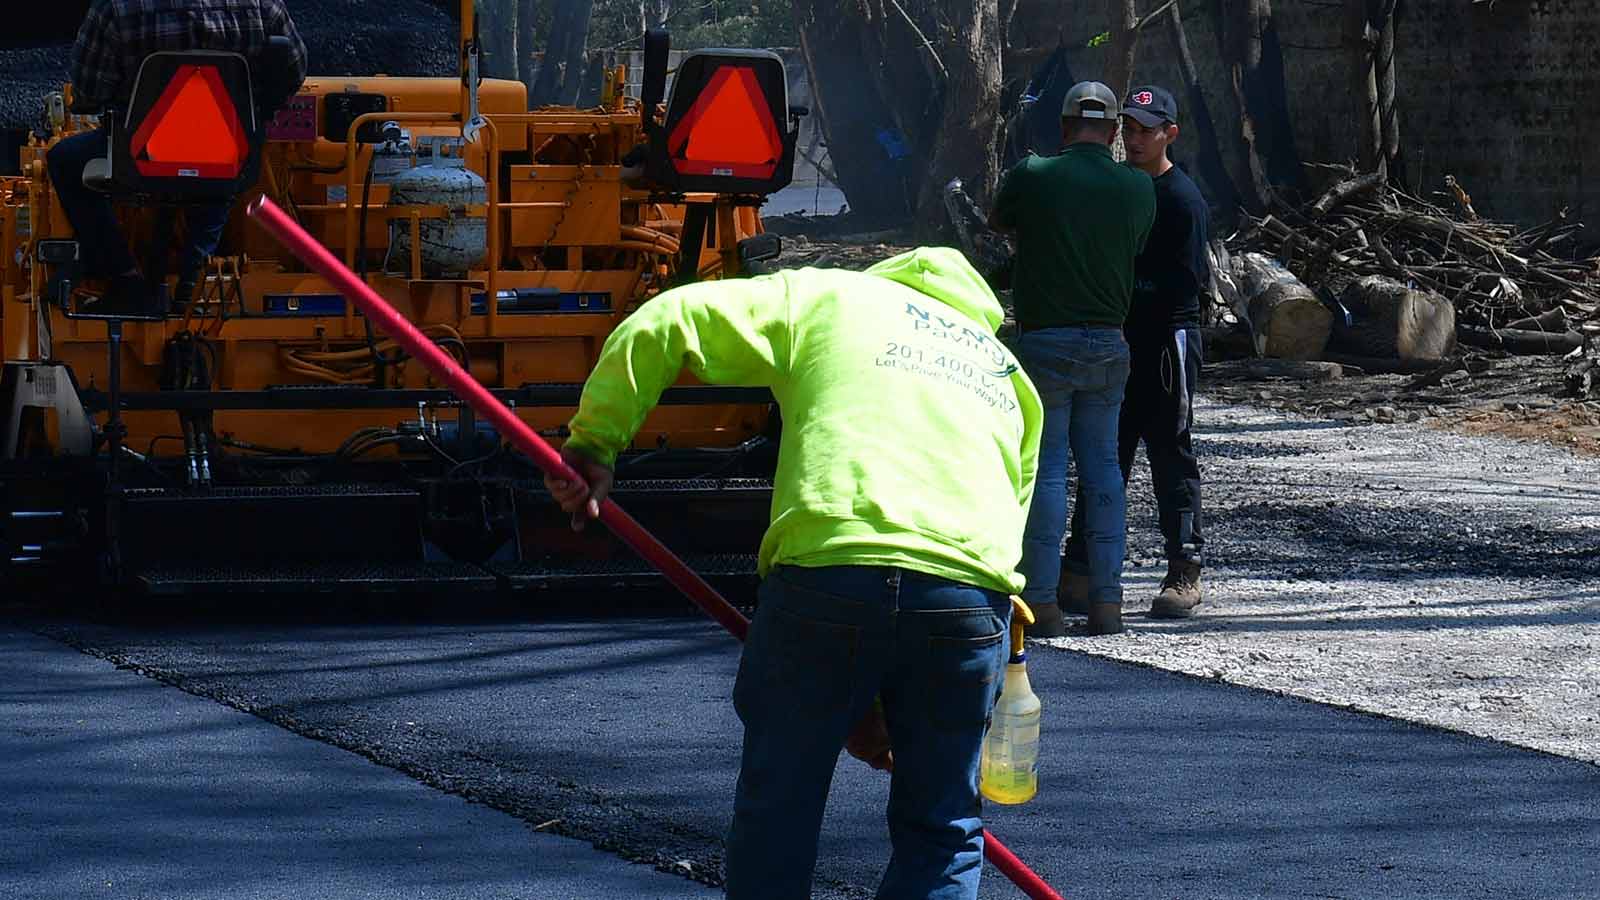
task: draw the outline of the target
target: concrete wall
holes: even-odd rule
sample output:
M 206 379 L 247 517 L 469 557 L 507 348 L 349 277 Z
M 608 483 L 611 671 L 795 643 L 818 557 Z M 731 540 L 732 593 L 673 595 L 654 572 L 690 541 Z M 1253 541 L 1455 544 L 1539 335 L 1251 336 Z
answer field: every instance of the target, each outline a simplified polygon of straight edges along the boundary
M 1565 205 L 1576 216 L 1600 211 L 1600 144 L 1590 138 L 1584 113 L 1594 107 L 1600 84 L 1600 3 L 1595 0 L 1498 0 L 1494 4 L 1455 0 L 1402 0 L 1397 49 L 1401 141 L 1409 165 L 1408 182 L 1427 196 L 1443 190 L 1442 177 L 1451 173 L 1468 189 L 1480 214 L 1531 225 L 1550 218 Z M 1357 123 L 1338 0 L 1278 0 L 1272 5 L 1284 52 L 1290 110 L 1301 156 L 1308 161 L 1345 162 L 1355 157 Z M 1105 29 L 1104 0 L 1021 0 L 1012 36 L 1016 46 L 1053 47 L 1059 38 L 1078 48 L 1070 54 L 1075 77 L 1101 77 L 1106 51 L 1084 48 L 1088 38 Z M 1221 65 L 1209 5 L 1185 2 L 1187 37 L 1218 125 L 1228 131 L 1224 154 L 1233 153 L 1238 141 L 1232 91 Z M 1141 42 L 1135 79 L 1182 86 L 1166 27 L 1152 27 Z M 1154 8 L 1156 0 L 1139 0 L 1140 10 Z

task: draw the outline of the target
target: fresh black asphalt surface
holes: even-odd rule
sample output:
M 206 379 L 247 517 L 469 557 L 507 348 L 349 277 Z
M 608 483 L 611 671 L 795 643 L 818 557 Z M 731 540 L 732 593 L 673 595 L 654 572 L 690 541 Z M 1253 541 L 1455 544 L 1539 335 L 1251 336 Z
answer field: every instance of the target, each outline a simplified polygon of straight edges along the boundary
M 729 699 L 739 646 L 714 626 L 690 617 L 583 619 L 467 613 L 443 601 L 422 615 L 277 616 L 189 623 L 26 619 L 22 628 L 1 631 L 0 731 L 7 840 L 0 843 L 2 897 L 647 897 L 714 896 L 741 737 Z M 1067 897 L 1145 898 L 1594 897 L 1600 880 L 1600 767 L 1216 683 L 1040 648 L 1030 655 L 1030 675 L 1046 709 L 1041 796 L 1023 807 L 987 807 L 988 827 Z M 882 815 L 888 778 L 844 756 L 837 772 L 822 840 L 815 897 L 870 897 L 889 851 Z M 982 897 L 1021 896 L 990 867 Z
M 691 882 L 627 863 L 577 841 L 535 832 L 528 822 L 435 790 L 342 750 L 300 737 L 248 714 L 187 694 L 27 632 L 0 625 L 0 818 L 0 896 L 7 899 L 148 898 L 155 900 L 315 897 L 404 898 L 686 898 L 706 895 Z

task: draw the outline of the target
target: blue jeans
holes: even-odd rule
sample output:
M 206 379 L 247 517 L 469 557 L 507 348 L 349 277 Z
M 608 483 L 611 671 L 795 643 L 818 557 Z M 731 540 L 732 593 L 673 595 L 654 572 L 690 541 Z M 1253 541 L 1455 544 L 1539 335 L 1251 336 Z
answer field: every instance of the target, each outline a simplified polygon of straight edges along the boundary
M 1060 575 L 1062 541 L 1067 525 L 1069 453 L 1082 482 L 1083 514 L 1091 602 L 1119 602 L 1126 543 L 1126 494 L 1118 454 L 1118 422 L 1130 365 L 1130 353 L 1120 328 L 1055 328 L 1028 332 L 1017 341 L 1016 354 L 1040 393 L 1045 411 L 1034 494 L 1025 531 L 1021 573 L 1027 578 L 1023 598 L 1029 605 L 1056 603 Z
M 805 900 L 809 898 L 822 816 L 835 767 L 848 734 L 880 694 L 895 760 L 887 815 L 893 851 L 877 897 L 937 900 L 971 900 L 977 896 L 983 852 L 978 781 L 980 746 L 1001 688 L 1009 641 L 1010 604 L 1008 595 L 896 568 L 779 566 L 765 579 L 734 687 L 734 706 L 745 726 L 742 762 L 727 845 L 727 896 L 736 900 Z
M 88 274 L 103 277 L 119 275 L 137 269 L 135 259 L 118 227 L 110 197 L 82 185 L 84 167 L 93 159 L 105 157 L 108 151 L 108 135 L 102 129 L 63 138 L 47 152 L 47 163 L 53 187 L 80 243 Z M 197 278 L 207 259 L 217 249 L 232 203 L 222 202 L 183 206 L 188 234 L 180 259 L 179 281 Z M 154 233 L 156 244 L 152 259 L 165 260 L 165 247 L 173 238 L 173 210 L 164 208 L 159 213 Z M 163 278 L 165 274 L 153 265 L 145 274 L 156 281 Z

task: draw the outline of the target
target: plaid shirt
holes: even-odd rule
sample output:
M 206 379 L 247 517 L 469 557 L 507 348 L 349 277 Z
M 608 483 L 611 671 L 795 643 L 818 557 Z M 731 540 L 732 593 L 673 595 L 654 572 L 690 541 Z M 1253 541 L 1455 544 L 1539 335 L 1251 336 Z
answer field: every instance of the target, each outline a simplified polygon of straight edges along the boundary
M 81 26 L 72 52 L 71 73 L 76 111 L 89 112 L 125 102 L 144 56 L 157 51 L 208 50 L 240 53 L 251 63 L 258 100 L 269 114 L 296 92 L 306 77 L 306 48 L 281 0 L 96 0 Z M 270 35 L 288 36 L 293 47 L 288 66 L 282 71 L 263 72 L 258 61 Z

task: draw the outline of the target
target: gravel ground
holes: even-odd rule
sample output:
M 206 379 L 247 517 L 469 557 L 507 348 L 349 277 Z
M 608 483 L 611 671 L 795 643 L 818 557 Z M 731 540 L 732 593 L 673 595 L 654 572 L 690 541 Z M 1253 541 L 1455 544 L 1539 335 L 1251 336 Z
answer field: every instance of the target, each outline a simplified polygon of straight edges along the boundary
M 1165 570 L 1143 458 L 1131 483 L 1127 634 L 1101 637 L 1070 636 L 1041 643 L 1455 730 L 1600 764 L 1600 488 L 1600 462 L 1539 442 L 1462 435 L 1420 425 L 1349 424 L 1203 400 L 1197 411 L 1197 447 L 1205 480 L 1208 549 L 1202 614 L 1186 622 L 1164 622 L 1143 616 Z

